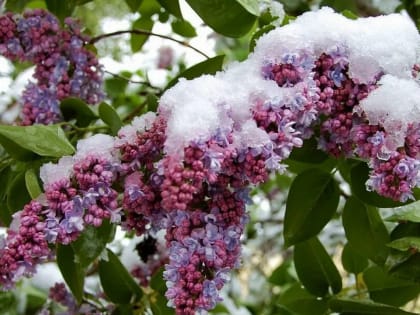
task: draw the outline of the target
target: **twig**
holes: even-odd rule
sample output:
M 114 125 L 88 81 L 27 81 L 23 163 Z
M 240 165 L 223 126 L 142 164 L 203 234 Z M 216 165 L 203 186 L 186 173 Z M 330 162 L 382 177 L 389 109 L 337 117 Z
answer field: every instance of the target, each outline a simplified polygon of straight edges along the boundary
M 124 30 L 107 33 L 99 35 L 90 39 L 89 44 L 94 44 L 99 41 L 105 38 L 116 36 L 124 34 L 132 34 L 143 35 L 154 36 L 173 41 L 181 45 L 189 48 L 195 51 L 203 56 L 208 59 L 210 58 L 210 57 L 200 50 L 184 41 L 178 40 L 169 36 L 152 32 L 147 30 L 141 29 L 133 29 L 131 30 Z
M 145 85 L 151 88 L 156 90 L 161 91 L 161 89 L 157 87 L 152 85 L 149 81 L 138 81 L 132 80 L 130 79 L 117 74 L 106 70 L 103 71 L 106 73 L 112 75 L 112 76 L 126 81 L 130 83 L 136 84 L 140 84 Z

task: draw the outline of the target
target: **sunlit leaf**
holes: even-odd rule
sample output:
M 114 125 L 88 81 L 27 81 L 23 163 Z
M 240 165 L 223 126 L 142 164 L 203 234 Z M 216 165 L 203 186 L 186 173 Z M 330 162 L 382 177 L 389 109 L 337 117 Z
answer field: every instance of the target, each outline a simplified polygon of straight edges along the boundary
M 104 102 L 102 102 L 99 106 L 99 115 L 102 120 L 110 127 L 112 135 L 116 135 L 117 134 L 119 129 L 122 127 L 122 123 L 121 119 L 113 107 L 108 104 Z
M 150 36 L 147 34 L 142 35 L 138 34 L 131 34 L 130 41 L 131 49 L 133 53 L 140 51 L 143 46 Z M 133 23 L 132 28 L 141 30 L 150 31 L 153 29 L 154 24 L 153 20 L 149 17 L 148 16 L 144 17 L 142 16 Z
M 245 35 L 251 29 L 255 22 L 257 17 L 251 13 L 235 0 L 186 0 L 191 7 L 203 20 L 203 21 L 217 32 L 223 35 L 231 37 L 239 37 Z
M 20 126 L 0 125 L 0 132 L 0 142 L 3 146 L 5 138 L 22 148 L 35 153 L 41 156 L 60 157 L 64 155 L 70 155 L 74 152 L 74 148 L 67 139 L 61 127 L 57 125 L 47 125 Z M 8 151 L 8 146 L 4 148 Z

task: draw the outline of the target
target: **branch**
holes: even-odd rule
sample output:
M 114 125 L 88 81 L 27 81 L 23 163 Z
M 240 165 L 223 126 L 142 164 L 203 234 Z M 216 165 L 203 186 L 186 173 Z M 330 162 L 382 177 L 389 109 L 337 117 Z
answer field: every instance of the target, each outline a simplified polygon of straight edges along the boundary
M 141 29 L 134 29 L 130 30 L 125 30 L 102 34 L 96 37 L 91 38 L 88 43 L 89 44 L 94 44 L 99 41 L 105 38 L 116 36 L 124 34 L 134 34 L 141 35 L 154 36 L 173 41 L 181 45 L 189 48 L 195 51 L 203 56 L 208 59 L 210 58 L 210 57 L 200 50 L 192 46 L 186 42 L 172 38 L 172 37 L 160 34 L 154 33 L 153 32 Z
M 120 79 L 124 80 L 130 83 L 137 84 L 141 84 L 156 90 L 161 91 L 161 89 L 157 87 L 152 85 L 149 81 L 138 81 L 132 80 L 130 79 L 117 74 L 106 70 L 103 71 L 108 74 L 109 74 L 114 77 Z

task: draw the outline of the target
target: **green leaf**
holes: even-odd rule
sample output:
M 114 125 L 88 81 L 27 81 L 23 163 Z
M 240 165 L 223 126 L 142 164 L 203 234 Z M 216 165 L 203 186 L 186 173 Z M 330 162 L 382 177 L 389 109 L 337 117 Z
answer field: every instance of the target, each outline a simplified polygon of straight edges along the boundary
M 353 11 L 346 9 L 341 12 L 342 15 L 352 20 L 354 20 L 358 19 L 358 17 Z
M 82 267 L 86 267 L 90 265 L 101 253 L 105 248 L 106 244 L 110 241 L 114 231 L 113 226 L 108 220 L 105 220 L 100 227 L 87 226 L 83 232 L 76 241 L 71 244 L 73 248 L 75 253 L 75 258 L 77 262 L 81 264 Z
M 249 51 L 252 52 L 253 52 L 256 45 L 257 41 L 260 37 L 266 33 L 270 32 L 271 30 L 275 29 L 275 26 L 271 25 L 265 25 L 265 26 L 257 30 L 252 36 L 251 41 L 250 39 Z M 291 152 L 293 153 L 296 149 Z
M 165 293 L 167 289 L 165 280 L 163 278 L 163 273 L 164 269 L 162 268 L 160 268 L 152 277 L 150 283 L 150 287 L 154 290 L 162 294 L 164 294 Z
M 182 19 L 182 14 L 180 9 L 179 0 L 157 0 L 163 8 L 175 16 Z
M 76 98 L 68 98 L 61 101 L 60 106 L 61 111 L 65 120 L 68 121 L 72 119 L 76 119 L 76 125 L 80 127 L 85 127 L 89 125 L 93 120 L 97 119 L 97 117 L 90 108 L 87 104 L 80 99 Z
M 399 206 L 404 205 L 404 203 L 398 202 L 381 196 L 375 192 L 366 190 L 366 182 L 368 179 L 369 173 L 369 169 L 366 163 L 362 162 L 352 167 L 350 172 L 351 182 L 351 187 L 353 194 L 357 197 L 362 201 L 366 203 L 377 207 L 386 208 L 391 208 Z M 411 200 L 408 202 L 412 202 Z
M 193 10 L 202 18 L 204 22 L 217 32 L 228 37 L 239 37 L 248 33 L 253 26 L 256 20 L 256 16 L 248 12 L 240 3 L 235 0 L 186 0 Z
M 396 212 L 391 216 L 386 219 L 387 221 L 396 222 L 407 221 L 411 222 L 420 223 L 420 201 L 417 201 L 412 203 L 398 208 Z
M 343 249 L 341 258 L 342 264 L 345 270 L 349 272 L 357 275 L 368 267 L 368 259 L 365 257 L 359 254 L 358 249 L 353 247 L 350 243 L 346 243 Z
M 13 0 L 11 1 L 6 1 L 6 3 L 5 7 L 7 11 L 18 12 L 24 11 L 23 10 L 28 2 L 30 2 L 30 0 Z
M 370 297 L 373 301 L 395 306 L 402 306 L 420 294 L 420 285 L 407 280 L 403 280 L 391 275 L 385 273 L 383 269 L 377 266 L 373 266 L 365 271 L 363 274 L 364 282 L 368 288 Z
M 375 303 L 368 300 L 353 300 L 345 298 L 337 299 L 339 298 L 334 298 L 329 301 L 329 306 L 333 311 L 346 314 L 348 313 L 355 314 L 365 315 L 369 314 L 388 315 L 416 315 L 416 314 L 404 311 L 395 307 L 390 306 L 383 304 Z
M 304 287 L 311 293 L 321 297 L 327 295 L 330 287 L 332 292 L 336 294 L 341 291 L 342 286 L 341 277 L 331 258 L 323 246 L 316 237 L 296 245 L 295 244 L 294 255 L 294 261 L 297 274 Z
M 174 309 L 167 306 L 168 301 L 167 300 L 165 296 L 159 293 L 158 293 L 153 296 L 153 301 L 151 304 L 151 308 L 153 315 L 175 315 L 175 311 Z
M 125 0 L 126 4 L 127 4 L 131 11 L 132 12 L 137 12 L 137 11 L 142 3 L 144 1 L 142 0 Z
M 386 245 L 389 241 L 389 234 L 376 208 L 367 206 L 355 197 L 350 197 L 346 203 L 343 211 L 342 218 L 346 236 L 352 247 L 357 249 L 360 255 L 370 259 L 380 265 L 384 264 L 388 255 L 389 249 Z
M 301 315 L 322 315 L 326 314 L 327 308 L 327 304 L 325 300 L 319 299 L 312 295 L 308 292 L 298 283 L 291 286 L 285 291 L 281 293 L 278 303 L 294 313 Z
M 31 199 L 36 199 L 42 192 L 41 188 L 39 184 L 38 177 L 33 168 L 29 168 L 25 173 L 25 182 L 26 188 L 30 195 Z
M 100 260 L 99 265 L 99 274 L 101 285 L 109 299 L 113 302 L 119 304 L 128 304 L 136 300 L 140 299 L 143 294 L 141 289 L 131 276 L 115 254 L 111 250 L 107 249 L 107 260 Z
M 259 1 L 255 0 L 235 0 L 250 13 L 256 16 L 259 16 L 260 12 L 259 5 Z
M 71 245 L 63 245 L 59 244 L 57 247 L 57 263 L 63 277 L 71 291 L 74 296 L 79 303 L 81 303 L 84 293 L 83 289 L 84 285 L 84 270 L 81 265 L 81 264 L 76 262 L 75 254 Z
M 174 20 L 171 24 L 171 25 L 173 32 L 185 37 L 190 38 L 197 36 L 196 30 L 195 29 L 188 21 L 184 20 Z
M 290 272 L 291 264 L 291 260 L 284 260 L 281 265 L 274 270 L 268 279 L 269 282 L 276 285 L 280 286 L 291 283 L 296 282 L 296 279 L 292 276 Z
M 155 0 L 143 0 L 139 10 L 141 17 L 142 17 L 146 18 L 158 13 L 161 11 L 161 7 L 159 3 Z
M 204 74 L 215 74 L 216 72 L 221 70 L 223 65 L 224 55 L 220 55 L 206 60 L 191 67 L 187 69 L 169 82 L 165 89 L 168 89 L 174 85 L 178 82 L 180 78 L 185 78 L 189 80 L 200 76 Z
M 420 237 L 402 237 L 404 238 L 397 239 L 387 244 L 387 246 L 400 251 L 407 251 L 409 250 L 420 251 Z
M 48 125 L 18 126 L 0 125 L 0 132 L 0 141 L 1 145 L 5 144 L 4 139 L 5 138 L 26 150 L 31 151 L 41 156 L 60 157 L 64 155 L 70 155 L 74 153 L 74 148 L 67 139 L 61 127 L 57 125 Z M 8 151 L 7 144 L 4 148 Z
M 143 35 L 137 34 L 131 34 L 130 41 L 131 49 L 133 53 L 140 51 L 143 46 L 149 37 L 148 33 Z M 133 22 L 132 28 L 135 29 L 141 30 L 150 31 L 153 29 L 154 23 L 152 19 L 148 16 L 145 17 L 143 16 Z
M 113 310 L 112 315 L 134 315 L 133 305 L 127 304 L 119 304 L 121 305 L 117 305 L 117 307 Z
M 154 94 L 148 94 L 147 97 L 147 107 L 148 111 L 155 112 L 157 111 L 158 105 L 158 101 L 159 101 L 158 97 Z
M 15 173 L 15 176 L 11 180 L 8 187 L 7 196 L 7 206 L 11 214 L 22 209 L 31 199 L 31 197 L 28 192 L 26 188 L 25 176 L 25 172 L 23 171 L 21 172 Z
M 121 119 L 115 110 L 112 106 L 104 102 L 102 102 L 99 106 L 99 117 L 110 127 L 112 135 L 116 136 L 118 132 L 121 127 L 122 127 L 122 123 Z
M 287 200 L 284 227 L 284 236 L 286 247 L 306 240 L 319 233 L 325 225 L 331 219 L 335 212 L 338 205 L 339 195 L 338 187 L 331 174 L 318 169 L 313 168 L 303 172 L 297 176 L 291 185 Z
M 349 11 L 356 12 L 357 10 L 357 6 L 355 2 L 355 1 L 350 0 L 352 1 L 333 0 L 323 0 L 322 2 L 321 0 L 320 6 L 328 6 L 339 12 L 344 11 Z
M 75 6 L 74 1 L 52 0 L 45 0 L 47 7 L 48 11 L 49 11 L 59 18 L 62 22 L 67 17 L 71 16 L 75 8 Z
M 317 148 L 317 142 L 314 137 L 309 139 L 305 140 L 302 147 L 293 149 L 289 157 L 289 159 L 300 162 L 308 163 L 313 164 L 318 164 L 323 162 L 328 159 L 328 155 L 324 152 L 318 149 Z
M 105 90 L 108 95 L 108 96 L 113 97 L 115 98 L 124 93 L 126 88 L 128 84 L 128 80 L 118 77 L 111 77 L 113 78 L 106 79 L 105 82 Z

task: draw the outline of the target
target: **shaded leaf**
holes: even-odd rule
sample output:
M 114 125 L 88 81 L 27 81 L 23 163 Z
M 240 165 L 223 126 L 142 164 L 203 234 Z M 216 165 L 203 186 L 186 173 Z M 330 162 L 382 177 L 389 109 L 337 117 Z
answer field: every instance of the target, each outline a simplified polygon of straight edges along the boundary
M 317 142 L 314 137 L 309 139 L 305 140 L 302 147 L 293 149 L 289 157 L 289 159 L 301 162 L 313 164 L 318 164 L 324 162 L 329 157 L 326 153 L 322 151 L 317 148 Z
M 110 127 L 112 135 L 117 135 L 118 131 L 122 127 L 122 123 L 121 119 L 115 110 L 112 106 L 104 102 L 102 102 L 99 106 L 99 117 Z
M 200 76 L 204 74 L 215 74 L 216 72 L 221 70 L 223 65 L 224 55 L 220 55 L 206 60 L 191 67 L 187 69 L 169 82 L 165 89 L 168 89 L 173 86 L 178 82 L 180 78 L 185 78 L 189 80 Z
M 298 282 L 282 293 L 278 301 L 280 305 L 284 306 L 289 310 L 294 312 L 300 315 L 324 315 L 327 310 L 327 302 L 323 300 L 319 299 L 312 295 L 303 288 L 301 286 Z
M 0 125 L 0 135 L 4 136 L 0 138 L 0 144 L 4 144 L 3 140 L 6 138 L 22 148 L 33 152 L 41 156 L 60 157 L 64 155 L 70 155 L 74 153 L 74 148 L 67 139 L 61 127 L 57 125 L 48 125 L 18 126 Z M 5 145 L 5 149 L 8 150 L 8 149 Z
M 292 277 L 291 273 L 290 275 L 291 260 L 286 260 L 281 263 L 281 265 L 274 270 L 268 279 L 269 282 L 271 283 L 279 286 L 296 282 L 296 279 Z
M 59 18 L 62 22 L 67 17 L 71 16 L 75 8 L 75 4 L 74 1 L 52 0 L 45 0 L 47 7 L 48 11 L 49 11 Z
M 189 38 L 197 36 L 197 34 L 195 29 L 188 21 L 184 20 L 174 20 L 171 24 L 171 25 L 173 32 L 185 37 Z
M 370 297 L 373 301 L 395 306 L 402 306 L 420 294 L 420 285 L 407 280 L 403 280 L 388 274 L 381 268 L 377 266 L 373 266 L 365 271 L 363 274 L 364 281 L 368 288 Z
M 101 259 L 99 263 L 99 274 L 101 285 L 109 299 L 113 302 L 119 304 L 127 304 L 139 299 L 142 295 L 142 291 L 141 289 L 131 276 L 115 254 L 107 248 L 107 260 Z
M 329 301 L 329 306 L 333 311 L 348 314 L 346 313 L 357 314 L 364 314 L 393 315 L 416 315 L 413 313 L 407 312 L 392 306 L 377 303 L 367 300 L 366 301 L 360 300 L 355 300 L 340 298 L 342 299 L 334 298 Z
M 81 264 L 76 262 L 75 255 L 72 246 L 68 245 L 63 245 L 59 244 L 57 247 L 57 263 L 63 277 L 71 291 L 74 296 L 79 303 L 81 303 L 83 297 L 84 277 L 84 270 L 81 265 Z
M 172 315 L 176 314 L 174 308 L 168 307 L 167 304 L 168 302 L 166 298 L 163 294 L 159 293 L 158 293 L 153 296 L 153 303 L 151 304 L 151 308 L 153 315 Z
M 85 102 L 80 99 L 76 98 L 68 98 L 61 101 L 60 106 L 61 111 L 63 115 L 64 119 L 68 121 L 72 119 L 76 119 L 76 125 L 80 127 L 85 127 L 89 125 L 93 120 L 97 119 L 97 117 Z
M 140 51 L 143 46 L 149 37 L 148 33 L 143 35 L 137 34 L 131 34 L 130 41 L 131 49 L 133 53 Z M 141 30 L 150 31 L 153 29 L 154 23 L 152 19 L 148 16 L 145 17 L 143 16 L 133 22 L 132 28 Z
M 290 188 L 289 194 L 287 199 L 284 226 L 284 237 L 286 246 L 290 246 L 302 241 L 306 240 L 319 233 L 325 225 L 335 213 L 339 199 L 339 193 L 336 182 L 330 174 L 319 169 L 312 168 L 299 174 L 294 180 Z
M 157 0 L 163 8 L 164 8 L 169 12 L 175 16 L 179 18 L 182 18 L 182 14 L 180 9 L 179 0 Z
M 14 174 L 13 178 L 11 178 L 8 188 L 7 195 L 7 206 L 11 215 L 17 211 L 22 210 L 25 205 L 32 199 L 28 192 L 26 188 L 25 176 L 25 172 L 23 171 Z
M 308 291 L 316 296 L 325 296 L 331 287 L 332 292 L 336 294 L 341 291 L 342 286 L 341 277 L 331 258 L 317 238 L 313 238 L 306 241 L 295 245 L 294 254 L 294 260 L 296 271 L 301 282 Z
M 345 270 L 349 272 L 357 275 L 358 274 L 368 267 L 368 259 L 364 256 L 360 255 L 358 249 L 353 247 L 350 243 L 346 243 L 343 249 L 341 258 L 342 264 Z
M 253 26 L 256 20 L 256 16 L 250 13 L 240 4 L 235 0 L 186 0 L 193 10 L 202 18 L 204 22 L 217 32 L 228 37 L 239 37 L 245 35 Z
M 113 226 L 108 220 L 105 220 L 100 227 L 87 226 L 83 232 L 74 243 L 71 243 L 75 253 L 75 257 L 76 261 L 80 263 L 82 267 L 86 267 L 94 261 L 101 253 L 105 248 L 106 244 L 110 241 L 114 231 Z
M 342 218 L 346 236 L 349 242 L 353 248 L 357 248 L 358 252 L 363 256 L 370 259 L 380 265 L 384 264 L 388 255 L 389 249 L 386 245 L 389 241 L 389 237 L 388 232 L 376 208 L 367 206 L 355 197 L 350 197 L 346 203 L 343 211 Z

